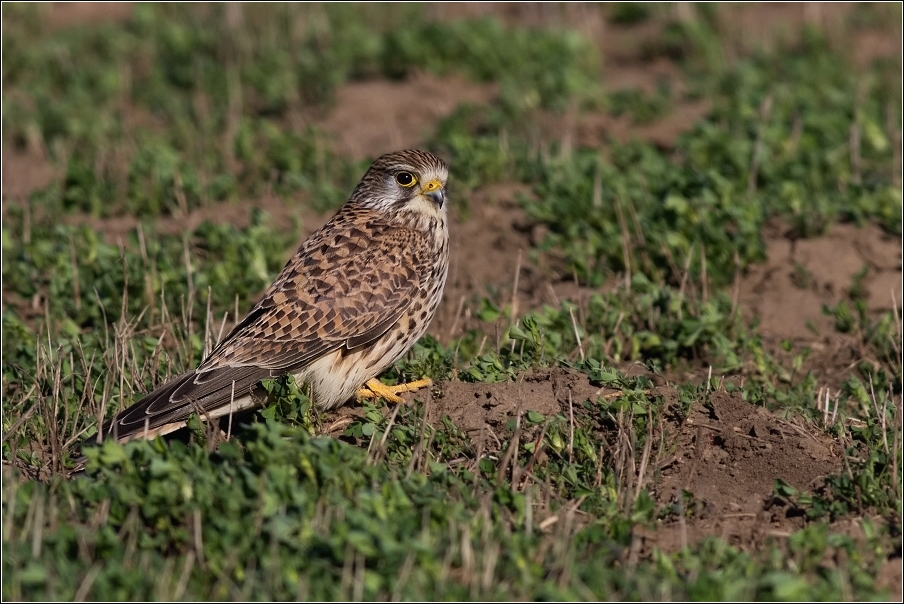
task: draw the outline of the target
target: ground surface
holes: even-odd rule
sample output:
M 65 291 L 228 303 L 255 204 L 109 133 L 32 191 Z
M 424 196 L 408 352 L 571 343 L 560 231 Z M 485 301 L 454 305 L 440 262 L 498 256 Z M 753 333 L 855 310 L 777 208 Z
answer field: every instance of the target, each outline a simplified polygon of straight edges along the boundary
M 714 536 L 743 551 L 755 552 L 808 526 L 806 515 L 773 495 L 777 479 L 802 492 L 817 489 L 827 476 L 849 472 L 842 442 L 810 422 L 748 402 L 740 391 L 716 387 L 687 408 L 679 398 L 680 383 L 707 378 L 707 363 L 692 361 L 655 373 L 637 361 L 613 364 L 626 374 L 653 378 L 644 395 L 663 404 L 661 421 L 648 429 L 653 442 L 631 492 L 647 489 L 657 506 L 697 505 L 692 514 L 676 513 L 637 529 L 627 555 L 633 560 L 650 556 L 654 549 L 674 553 Z M 778 355 L 809 349 L 802 366 L 819 385 L 838 390 L 860 362 L 873 361 L 854 336 L 835 331 L 835 319 L 823 310 L 851 297 L 852 283 L 858 283 L 870 317 L 901 308 L 902 239 L 875 224 L 834 223 L 822 234 L 802 238 L 788 221 L 778 216 L 762 231 L 766 258 L 738 272 L 726 289 L 746 322 L 757 318 L 764 349 Z M 488 322 L 479 315 L 484 297 L 518 317 L 570 301 L 581 307 L 593 293 L 613 290 L 619 277 L 593 287 L 565 269 L 555 255 L 537 249 L 548 227 L 527 215 L 524 200 L 535 194 L 531 186 L 514 180 L 481 184 L 469 191 L 451 184 L 452 260 L 445 298 L 429 331 L 441 345 L 451 346 L 468 333 L 484 334 L 481 350 L 499 349 L 499 331 L 508 328 L 507 317 Z M 660 32 L 653 24 L 615 25 L 587 7 L 497 6 L 469 3 L 431 7 L 432 15 L 441 21 L 494 13 L 510 26 L 569 26 L 595 42 L 603 59 L 602 76 L 609 89 L 639 89 L 653 94 L 659 81 L 668 80 L 679 101 L 664 115 L 641 124 L 603 110 L 540 111 L 531 121 L 536 141 L 560 141 L 563 148 L 607 149 L 610 142 L 640 138 L 667 152 L 711 107 L 708 98 L 683 98 L 684 79 L 678 62 L 666 55 L 650 59 L 645 54 Z M 438 124 L 463 104 L 480 107 L 499 101 L 499 84 L 421 70 L 400 81 L 371 78 L 339 85 L 330 105 L 303 113 L 301 124 L 316 129 L 337 156 L 359 163 L 391 149 L 417 146 L 435 137 Z M 493 382 L 440 381 L 431 393 L 406 396 L 423 401 L 427 424 L 437 426 L 446 416 L 465 436 L 479 455 L 453 460 L 450 464 L 477 473 L 480 454 L 504 458 L 513 418 L 529 411 L 575 419 L 593 412 L 581 403 L 621 392 L 570 368 L 554 367 L 519 370 L 512 380 Z M 253 207 L 265 210 L 277 225 L 300 220 L 299 241 L 329 217 L 305 204 L 311 193 L 285 196 L 266 191 L 256 197 L 210 203 L 180 215 L 153 218 L 158 234 L 194 231 L 204 220 L 247 228 Z M 835 36 L 850 13 L 833 5 L 746 6 L 726 16 L 738 55 L 779 35 L 793 36 L 799 24 L 811 24 Z M 3 218 L 33 192 L 66 179 L 65 169 L 42 147 L 3 140 Z M 60 5 L 43 12 L 52 29 L 65 30 L 103 21 L 126 22 L 131 7 Z M 103 217 L 72 211 L 61 218 L 67 224 L 91 226 L 111 245 L 126 238 L 143 221 L 128 214 Z M 864 66 L 877 57 L 900 56 L 900 39 L 867 31 L 854 37 L 853 57 Z M 338 437 L 365 412 L 348 405 L 319 419 L 324 432 Z M 26 300 L 4 288 L 4 305 L 30 321 L 39 321 L 46 311 L 41 299 Z M 901 590 L 900 546 L 882 566 L 877 581 L 895 597 Z M 838 519 L 832 529 L 856 539 L 864 539 L 857 514 Z M 615 448 L 615 432 L 602 430 L 604 446 Z M 739 381 L 737 376 L 713 375 L 716 380 Z M 544 464 L 545 452 L 530 463 Z

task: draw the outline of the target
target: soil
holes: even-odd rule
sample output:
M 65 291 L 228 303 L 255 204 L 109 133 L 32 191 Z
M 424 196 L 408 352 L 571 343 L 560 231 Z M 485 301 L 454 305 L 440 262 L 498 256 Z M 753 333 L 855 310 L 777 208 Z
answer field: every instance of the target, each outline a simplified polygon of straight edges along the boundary
M 49 162 L 43 152 L 39 149 L 17 150 L 12 147 L 4 146 L 2 154 L 2 195 L 4 202 L 8 199 L 20 200 L 27 198 L 30 193 L 44 188 L 51 184 L 54 180 L 61 177 L 61 170 Z
M 43 23 L 51 30 L 58 30 L 76 27 L 83 24 L 110 22 L 121 23 L 125 22 L 131 17 L 133 10 L 133 2 L 56 2 L 42 10 Z
M 714 392 L 707 404 L 694 405 L 686 421 L 670 435 L 677 444 L 674 462 L 662 470 L 662 478 L 655 488 L 655 498 L 661 502 L 679 502 L 682 490 L 693 492 L 693 514 L 685 523 L 679 518 L 664 521 L 657 531 L 644 534 L 645 545 L 655 545 L 661 549 L 674 550 L 708 535 L 716 535 L 739 547 L 747 549 L 755 547 L 771 536 L 781 536 L 804 526 L 804 517 L 781 505 L 774 505 L 772 497 L 775 479 L 780 479 L 800 490 L 811 490 L 820 486 L 822 477 L 842 470 L 839 445 L 820 431 L 783 420 L 763 408 L 750 405 L 737 394 Z
M 650 400 L 661 396 L 667 404 L 665 424 L 657 428 L 648 470 L 640 478 L 660 506 L 686 506 L 686 515 L 676 513 L 657 523 L 656 529 L 642 528 L 637 533 L 639 553 L 651 552 L 654 547 L 672 552 L 715 535 L 742 549 L 756 549 L 770 539 L 780 539 L 805 526 L 805 517 L 795 508 L 773 498 L 776 478 L 802 491 L 821 487 L 823 477 L 843 471 L 841 445 L 818 428 L 783 418 L 744 400 L 739 393 L 717 391 L 696 402 L 686 414 L 678 406 L 678 390 L 669 384 L 652 388 L 647 394 Z M 547 416 L 587 414 L 582 403 L 602 397 L 618 396 L 619 392 L 591 382 L 585 374 L 562 368 L 531 370 L 509 383 L 471 383 L 452 381 L 436 385 L 430 394 L 408 393 L 405 400 L 428 400 L 425 408 L 428 425 L 440 426 L 444 416 L 472 440 L 474 450 L 501 460 L 504 454 L 503 442 L 510 433 L 511 420 L 532 410 Z M 360 408 L 347 406 L 327 415 L 327 434 L 340 435 L 352 417 L 361 415 Z M 614 430 L 601 435 L 615 447 Z M 693 493 L 693 500 L 682 503 L 682 491 Z
M 455 425 L 477 440 L 484 434 L 485 442 L 477 442 L 477 448 L 489 452 L 498 452 L 498 441 L 495 432 L 504 428 L 508 420 L 528 411 L 536 411 L 548 417 L 564 410 L 568 414 L 569 399 L 573 406 L 607 391 L 591 384 L 584 374 L 561 369 L 545 369 L 526 373 L 513 382 L 499 383 L 472 383 L 452 381 L 440 385 L 432 399 L 427 415 L 427 422 L 436 425 L 445 417 L 450 418 Z
M 349 83 L 339 88 L 328 114 L 318 125 L 330 135 L 335 153 L 356 160 L 378 157 L 389 149 L 413 148 L 430 137 L 438 121 L 450 114 L 461 104 L 483 105 L 492 101 L 497 93 L 497 86 L 476 83 L 461 76 L 438 77 L 428 73 L 417 73 L 401 82 L 380 80 Z
M 889 311 L 900 306 L 902 266 L 900 237 L 890 236 L 874 225 L 860 227 L 850 224 L 834 224 L 826 235 L 809 239 L 795 239 L 778 224 L 768 226 L 765 235 L 767 260 L 751 267 L 741 282 L 739 302 L 751 315 L 759 317 L 763 334 L 794 339 L 813 340 L 814 332 L 806 323 L 812 323 L 817 335 L 833 333 L 835 321 L 821 310 L 823 304 L 834 305 L 847 298 L 858 274 L 866 272 L 860 282 L 870 312 Z
M 796 239 L 787 227 L 773 222 L 764 232 L 767 260 L 751 267 L 739 282 L 739 308 L 747 319 L 757 318 L 765 346 L 780 358 L 788 357 L 781 349 L 782 340 L 791 342 L 793 355 L 806 347 L 810 352 L 802 367 L 803 372 L 812 371 L 820 383 L 835 389 L 839 388 L 860 361 L 878 362 L 862 355 L 856 336 L 836 332 L 833 316 L 824 311 L 846 300 L 850 306 L 851 290 L 858 281 L 871 314 L 901 308 L 902 288 L 902 246 L 900 237 L 890 236 L 874 225 L 834 224 L 824 236 L 807 239 Z
M 815 427 L 794 424 L 742 400 L 738 395 L 720 391 L 694 405 L 686 420 L 674 415 L 664 428 L 668 448 L 656 453 L 646 479 L 660 505 L 678 502 L 683 489 L 694 493 L 693 514 L 663 520 L 657 529 L 638 532 L 638 552 L 673 551 L 708 536 L 719 536 L 744 549 L 755 549 L 769 539 L 781 539 L 804 524 L 803 517 L 771 500 L 777 477 L 800 489 L 814 488 L 824 475 L 843 471 L 838 444 Z M 809 365 L 823 384 L 836 385 L 849 374 L 858 357 L 821 309 L 847 297 L 856 275 L 867 269 L 861 281 L 871 313 L 901 306 L 902 250 L 900 237 L 889 237 L 876 227 L 835 224 L 824 236 L 798 240 L 784 224 L 770 224 L 764 235 L 768 258 L 742 275 L 739 287 L 739 307 L 746 318 L 759 317 L 765 338 L 776 349 L 784 338 L 814 351 Z M 482 295 L 515 307 L 515 314 L 590 293 L 528 251 L 541 234 L 530 228 L 515 196 L 529 193 L 523 185 L 501 183 L 479 189 L 469 196 L 466 209 L 452 208 L 452 257 L 446 293 L 430 332 L 445 343 L 472 327 L 485 328 L 474 316 Z M 315 124 L 332 138 L 336 152 L 355 159 L 375 156 L 390 149 L 414 146 L 429 138 L 438 121 L 463 101 L 477 105 L 492 102 L 496 88 L 461 79 L 418 74 L 402 82 L 371 81 L 347 84 L 338 90 L 334 107 Z M 454 381 L 435 386 L 428 407 L 428 422 L 435 425 L 446 415 L 484 451 L 497 451 L 507 420 L 531 409 L 547 415 L 578 409 L 580 402 L 607 393 L 578 373 L 556 369 L 526 373 L 513 382 L 480 385 Z M 492 13 L 513 24 L 541 26 L 574 25 L 597 43 L 602 58 L 604 83 L 609 89 L 630 88 L 652 91 L 660 80 L 667 79 L 681 99 L 680 71 L 667 57 L 649 58 L 648 47 L 662 30 L 654 23 L 617 27 L 583 4 L 560 5 L 463 3 L 430 5 L 435 18 L 448 19 Z M 543 116 L 537 121 L 544 137 L 565 137 L 572 144 L 605 148 L 608 139 L 642 138 L 666 149 L 709 108 L 702 101 L 682 100 L 667 116 L 642 126 L 600 113 Z M 836 33 L 850 6 L 772 5 L 728 5 L 720 14 L 738 30 L 736 53 L 806 21 Z M 302 218 L 305 237 L 326 219 L 304 209 L 303 199 L 268 197 L 245 204 L 219 204 L 179 218 L 161 218 L 156 228 L 174 233 L 208 219 L 247 224 L 250 204 L 267 209 L 277 223 L 295 215 Z M 32 192 L 60 177 L 60 168 L 49 163 L 40 148 L 15 149 L 4 142 L 2 196 L 4 205 L 21 203 Z M 110 12 L 96 6 L 56 3 L 45 12 L 52 28 L 61 28 L 92 20 L 128 18 L 127 2 Z M 853 56 L 861 65 L 881 57 L 900 57 L 900 39 L 865 31 L 856 34 Z M 113 240 L 126 234 L 138 224 L 131 216 L 100 221 L 82 215 L 65 219 L 92 223 Z M 889 560 L 878 580 L 901 594 L 901 560 Z M 344 408 L 329 416 L 327 433 L 339 432 L 358 409 Z M 665 383 L 649 392 L 675 405 L 678 393 Z M 687 3 L 676 4 L 679 19 Z

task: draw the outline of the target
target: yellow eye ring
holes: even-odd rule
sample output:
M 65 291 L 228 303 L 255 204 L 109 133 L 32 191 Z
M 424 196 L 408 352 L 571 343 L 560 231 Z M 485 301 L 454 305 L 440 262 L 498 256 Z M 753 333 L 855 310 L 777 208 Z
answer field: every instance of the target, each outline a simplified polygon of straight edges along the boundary
M 414 175 L 406 171 L 402 171 L 396 174 L 396 183 L 403 187 L 408 188 L 412 187 L 418 183 L 417 179 Z

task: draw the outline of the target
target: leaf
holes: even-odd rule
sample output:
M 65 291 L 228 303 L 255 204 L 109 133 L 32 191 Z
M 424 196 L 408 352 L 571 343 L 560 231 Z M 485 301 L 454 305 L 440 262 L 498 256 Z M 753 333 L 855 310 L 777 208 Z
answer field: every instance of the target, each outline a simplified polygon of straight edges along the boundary
M 774 484 L 774 492 L 779 496 L 785 498 L 790 498 L 797 494 L 797 489 L 796 489 L 781 479 L 775 479 Z
M 542 422 L 546 419 L 544 415 L 536 411 L 530 410 L 527 414 L 527 420 L 531 423 L 537 424 Z

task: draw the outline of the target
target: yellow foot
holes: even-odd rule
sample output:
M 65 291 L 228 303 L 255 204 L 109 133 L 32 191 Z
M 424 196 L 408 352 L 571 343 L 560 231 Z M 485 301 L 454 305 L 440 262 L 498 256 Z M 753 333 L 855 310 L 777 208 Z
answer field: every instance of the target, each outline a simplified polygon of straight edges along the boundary
M 375 378 L 368 381 L 365 388 L 359 389 L 356 393 L 356 398 L 359 402 L 364 399 L 376 398 L 381 397 L 390 402 L 400 404 L 405 402 L 398 394 L 404 392 L 408 392 L 431 386 L 433 383 L 430 378 L 421 379 L 412 382 L 399 384 L 392 386 L 385 385 Z

